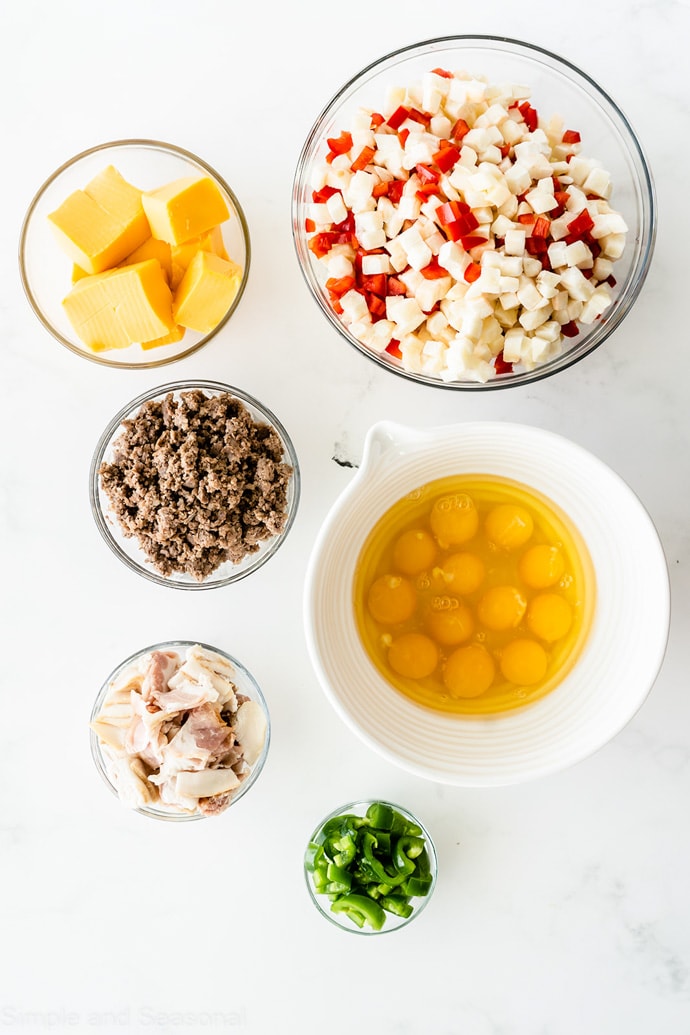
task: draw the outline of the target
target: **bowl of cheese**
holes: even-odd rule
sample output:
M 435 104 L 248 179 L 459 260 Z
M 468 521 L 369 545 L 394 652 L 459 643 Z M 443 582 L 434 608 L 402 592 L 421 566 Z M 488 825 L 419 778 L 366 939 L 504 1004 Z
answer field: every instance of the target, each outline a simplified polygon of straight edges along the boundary
M 188 355 L 203 347 L 229 320 L 244 293 L 250 266 L 250 239 L 246 219 L 235 193 L 217 172 L 196 155 L 168 143 L 135 139 L 105 143 L 83 152 L 67 161 L 43 183 L 29 206 L 20 235 L 19 261 L 22 283 L 29 302 L 42 324 L 59 342 L 78 355 L 104 365 L 128 368 L 160 366 Z

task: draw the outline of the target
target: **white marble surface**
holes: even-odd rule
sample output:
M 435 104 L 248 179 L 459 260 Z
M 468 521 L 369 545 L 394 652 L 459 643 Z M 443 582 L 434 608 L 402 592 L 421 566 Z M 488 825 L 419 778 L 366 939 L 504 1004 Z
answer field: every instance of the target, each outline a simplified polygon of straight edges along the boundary
M 690 1029 L 690 637 L 690 422 L 688 418 L 687 266 L 688 206 L 687 2 L 582 0 L 574 9 L 548 2 L 453 5 L 444 0 L 379 4 L 357 0 L 346 5 L 119 0 L 117 4 L 7 0 L 0 13 L 3 158 L 0 168 L 3 226 L 0 260 L 3 607 L 2 717 L 0 721 L 0 1028 L 17 1031 L 223 1031 L 262 1035 L 308 1031 L 394 1035 L 685 1035 Z M 381 417 L 427 425 L 465 419 L 511 419 L 558 430 L 594 452 L 626 478 L 657 522 L 672 579 L 672 627 L 665 665 L 646 704 L 611 744 L 570 771 L 524 786 L 481 792 L 447 788 L 416 779 L 375 756 L 341 724 L 320 690 L 307 658 L 301 622 L 302 583 L 309 549 L 325 511 L 353 474 L 332 457 L 358 461 L 366 429 Z M 602 84 L 628 114 L 651 160 L 661 217 L 653 268 L 633 312 L 605 346 L 572 369 L 528 389 L 473 395 L 436 392 L 388 376 L 343 343 L 310 299 L 294 260 L 289 213 L 292 174 L 303 138 L 323 104 L 343 81 L 385 51 L 429 36 L 463 32 L 493 33 L 528 39 L 563 54 Z M 35 190 L 58 163 L 96 143 L 131 135 L 170 140 L 203 156 L 230 180 L 245 209 L 252 235 L 253 263 L 248 288 L 234 319 L 204 351 L 163 370 L 121 372 L 86 363 L 55 343 L 39 325 L 22 294 L 15 257 L 21 218 Z M 115 410 L 145 388 L 187 376 L 226 380 L 251 392 L 276 411 L 295 440 L 304 479 L 298 522 L 277 557 L 251 578 L 221 591 L 185 595 L 153 586 L 129 572 L 102 544 L 88 508 L 87 469 L 97 437 Z M 205 639 L 240 656 L 265 688 L 274 724 L 267 768 L 251 794 L 218 821 L 173 827 L 127 813 L 103 788 L 88 753 L 87 719 L 97 687 L 120 658 L 146 643 L 175 636 Z M 335 805 L 367 794 L 386 796 L 420 812 L 438 843 L 440 874 L 436 895 L 419 921 L 395 936 L 367 940 L 342 934 L 316 915 L 303 884 L 301 853 L 313 824 Z

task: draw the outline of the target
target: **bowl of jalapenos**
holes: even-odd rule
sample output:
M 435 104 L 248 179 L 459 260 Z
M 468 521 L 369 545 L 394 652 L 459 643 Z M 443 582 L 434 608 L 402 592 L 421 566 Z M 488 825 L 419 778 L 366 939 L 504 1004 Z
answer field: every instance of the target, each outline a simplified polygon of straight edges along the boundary
M 406 926 L 421 913 L 431 897 L 437 879 L 437 856 L 431 836 L 419 819 L 401 806 L 386 801 L 371 799 L 346 804 L 330 813 L 316 827 L 305 850 L 304 867 L 307 888 L 314 904 L 321 914 L 341 929 L 364 935 L 386 933 Z

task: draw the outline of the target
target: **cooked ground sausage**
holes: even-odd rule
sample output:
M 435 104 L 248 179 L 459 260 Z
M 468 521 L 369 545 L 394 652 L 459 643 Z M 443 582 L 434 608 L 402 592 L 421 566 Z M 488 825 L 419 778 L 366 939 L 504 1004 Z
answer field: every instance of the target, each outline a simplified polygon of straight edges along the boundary
M 135 416 L 123 422 L 123 430 L 113 444 L 113 461 L 100 464 L 101 486 L 126 537 L 135 537 L 148 560 L 163 576 L 184 572 L 201 581 L 226 561 L 238 564 L 265 540 L 281 532 L 287 520 L 287 491 L 293 468 L 283 460 L 283 446 L 277 433 L 267 424 L 255 421 L 242 401 L 227 393 L 210 396 L 197 389 L 144 403 Z

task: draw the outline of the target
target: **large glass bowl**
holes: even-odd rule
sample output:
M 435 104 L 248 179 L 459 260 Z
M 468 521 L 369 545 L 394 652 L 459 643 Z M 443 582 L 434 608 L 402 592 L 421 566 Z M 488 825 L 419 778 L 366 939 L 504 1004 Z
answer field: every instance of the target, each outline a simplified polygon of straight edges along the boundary
M 269 560 L 283 543 L 294 522 L 300 497 L 300 474 L 296 452 L 288 433 L 275 415 L 251 395 L 233 386 L 211 381 L 192 380 L 166 384 L 139 395 L 114 416 L 99 439 L 90 467 L 89 487 L 92 512 L 99 531 L 112 551 L 134 572 L 160 585 L 183 590 L 205 590 L 228 585 L 248 576 Z M 125 536 L 101 484 L 99 473 L 102 463 L 111 461 L 115 442 L 123 428 L 123 422 L 133 417 L 144 403 L 151 401 L 162 402 L 170 392 L 178 399 L 181 393 L 201 389 L 208 397 L 226 392 L 244 404 L 255 423 L 267 425 L 274 430 L 283 445 L 283 459 L 292 469 L 287 491 L 285 524 L 280 532 L 260 542 L 257 551 L 248 554 L 238 563 L 227 561 L 200 581 L 183 572 L 162 575 L 145 555 L 136 538 Z
M 194 154 L 168 143 L 142 139 L 132 139 L 104 143 L 74 156 L 53 173 L 40 188 L 29 206 L 20 234 L 19 257 L 20 274 L 26 295 L 37 317 L 54 338 L 74 353 L 101 365 L 124 368 L 148 368 L 167 364 L 196 352 L 211 340 L 228 321 L 237 307 L 246 286 L 250 265 L 250 238 L 246 219 L 236 195 L 218 172 Z M 228 310 L 214 329 L 205 335 L 188 329 L 179 342 L 144 350 L 138 343 L 123 349 L 94 352 L 78 338 L 61 304 L 71 287 L 72 263 L 59 246 L 47 218 L 73 191 L 81 189 L 108 165 L 113 165 L 128 181 L 143 190 L 153 189 L 178 178 L 193 176 L 209 176 L 215 181 L 230 211 L 230 217 L 221 227 L 224 246 L 230 258 L 242 268 L 243 274 L 238 290 Z
M 389 53 L 353 76 L 327 104 L 314 123 L 299 156 L 293 188 L 292 225 L 295 248 L 304 278 L 322 313 L 347 342 L 383 368 L 416 382 L 445 388 L 477 391 L 528 384 L 567 368 L 600 346 L 625 318 L 639 294 L 650 265 L 656 234 L 656 201 L 651 173 L 640 143 L 624 113 L 597 83 L 567 60 L 537 46 L 511 39 L 460 35 L 427 40 Z M 560 355 L 531 370 L 517 368 L 484 381 L 444 381 L 438 376 L 404 370 L 399 360 L 385 353 L 376 353 L 352 335 L 332 307 L 325 283 L 327 272 L 308 247 L 309 233 L 304 229 L 312 197 L 312 175 L 328 151 L 326 140 L 349 128 L 353 113 L 362 106 L 378 112 L 384 104 L 387 87 L 408 85 L 437 67 L 466 72 L 493 82 L 523 84 L 531 88 L 531 101 L 544 119 L 560 114 L 567 127 L 581 131 L 583 154 L 599 160 L 610 173 L 613 185 L 611 206 L 622 214 L 629 228 L 624 254 L 614 265 L 613 303 L 598 320 L 582 329 Z
M 222 656 L 234 669 L 233 682 L 239 692 L 259 704 L 266 720 L 266 735 L 261 753 L 233 796 L 228 809 L 232 808 L 249 790 L 257 780 L 265 764 L 270 744 L 270 716 L 264 696 L 256 680 L 243 664 L 227 652 L 196 640 L 171 640 L 154 644 L 140 649 L 121 662 L 104 681 L 95 699 L 90 718 L 92 723 L 100 712 L 111 685 L 127 667 L 143 656 L 154 651 L 171 651 L 183 654 L 189 647 L 197 645 Z M 132 810 L 150 818 L 175 822 L 186 822 L 207 818 L 201 813 L 183 812 L 152 805 L 136 807 Z M 101 742 L 95 731 L 90 729 L 90 744 L 92 757 L 99 774 L 112 793 L 118 796 L 118 790 L 109 772 Z
M 432 838 L 423 823 L 413 814 L 399 805 L 380 799 L 368 799 L 348 803 L 334 810 L 322 819 L 311 835 L 308 843 L 322 843 L 324 826 L 331 820 L 344 815 L 365 816 L 369 807 L 377 803 L 396 811 L 409 823 L 421 829 L 420 837 L 424 838 L 431 882 L 428 893 L 423 896 L 414 896 L 409 900 L 413 911 L 406 917 L 386 911 L 383 926 L 377 929 L 365 923 L 363 927 L 358 927 L 345 913 L 332 911 L 329 896 L 316 891 L 312 875 L 305 855 L 304 875 L 310 898 L 320 914 L 340 929 L 365 936 L 384 934 L 401 929 L 418 917 L 430 900 L 436 885 L 438 870 L 437 854 Z

